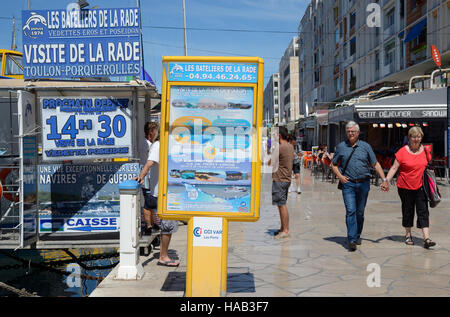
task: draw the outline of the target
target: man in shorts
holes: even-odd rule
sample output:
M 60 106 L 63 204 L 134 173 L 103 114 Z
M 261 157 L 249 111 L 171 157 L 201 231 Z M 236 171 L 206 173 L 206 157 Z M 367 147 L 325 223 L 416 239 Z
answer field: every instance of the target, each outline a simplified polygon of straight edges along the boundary
M 160 145 L 158 131 L 159 133 L 159 126 L 156 122 L 152 127 L 150 132 L 152 137 L 152 143 L 149 152 L 147 161 L 137 179 L 139 183 L 142 183 L 145 177 L 149 174 L 149 190 L 146 195 L 146 203 L 148 198 L 153 205 L 148 207 L 153 207 L 152 209 L 157 210 L 158 183 L 159 173 L 159 159 Z M 173 220 L 161 220 L 160 225 L 161 232 L 160 253 L 158 264 L 163 266 L 178 267 L 179 262 L 170 258 L 168 253 L 171 237 L 178 229 L 178 222 Z
M 281 229 L 275 233 L 274 238 L 279 239 L 290 238 L 289 223 L 289 216 L 286 204 L 288 196 L 288 193 L 291 182 L 291 177 L 293 165 L 294 155 L 295 154 L 293 146 L 287 141 L 288 137 L 288 133 L 286 127 L 279 127 L 278 135 L 279 139 L 278 151 L 274 151 L 271 159 L 268 164 L 272 166 L 273 171 L 272 176 L 273 180 L 272 187 L 272 204 L 277 205 L 280 215 Z

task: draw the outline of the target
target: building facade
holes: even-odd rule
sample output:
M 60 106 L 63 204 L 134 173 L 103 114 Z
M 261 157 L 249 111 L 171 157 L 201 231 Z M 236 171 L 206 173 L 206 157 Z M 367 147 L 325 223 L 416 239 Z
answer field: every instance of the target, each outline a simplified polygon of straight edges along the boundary
M 383 87 L 407 86 L 411 76 L 430 75 L 437 67 L 432 58 L 432 44 L 439 49 L 442 61 L 442 68 L 448 68 L 450 64 L 450 0 L 444 0 L 322 0 L 312 0 L 307 8 L 298 28 L 299 60 L 300 113 L 306 116 L 323 109 L 333 109 L 342 102 L 378 90 Z M 310 143 L 316 145 L 325 141 L 323 130 L 327 130 L 328 138 L 327 142 L 330 146 L 342 139 L 342 132 L 345 121 L 330 120 L 333 122 L 316 126 L 314 135 L 319 136 Z M 430 88 L 429 77 L 417 80 L 414 84 L 417 88 Z M 436 77 L 436 84 L 449 83 L 444 72 Z
M 298 38 L 294 37 L 291 41 L 282 58 L 279 65 L 280 85 L 280 120 L 282 123 L 287 125 L 289 130 L 293 129 L 296 120 L 300 119 L 300 112 L 299 107 L 300 103 L 299 94 L 299 84 L 298 61 Z
M 273 124 L 277 124 L 280 120 L 279 94 L 279 73 L 274 73 L 271 77 L 264 91 L 263 117 L 263 122 L 264 126 L 268 126 Z
M 298 30 L 301 112 L 306 114 L 321 108 L 332 108 L 335 103 L 384 86 L 392 86 L 399 83 L 407 83 L 412 76 L 431 73 L 436 67 L 432 59 L 431 46 L 435 45 L 441 53 L 443 66 L 448 65 L 450 60 L 450 1 L 446 0 L 336 0 L 332 1 L 312 0 L 301 20 Z

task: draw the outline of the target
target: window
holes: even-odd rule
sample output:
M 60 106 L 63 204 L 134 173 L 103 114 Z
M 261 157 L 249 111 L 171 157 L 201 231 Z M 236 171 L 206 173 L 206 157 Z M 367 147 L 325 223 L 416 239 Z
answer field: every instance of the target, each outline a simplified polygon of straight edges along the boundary
M 350 29 L 351 29 L 355 26 L 356 22 L 356 11 L 350 14 Z
M 388 12 L 387 13 L 385 17 L 385 25 L 384 29 L 386 30 L 387 29 L 395 24 L 395 8 L 393 8 Z
M 394 63 L 395 55 L 395 43 L 396 42 L 392 41 L 390 43 L 385 46 L 385 61 L 384 65 L 387 66 Z
M 411 0 L 411 4 L 410 8 L 411 10 L 409 11 L 414 11 L 415 9 L 420 7 L 423 3 L 425 1 L 421 0 Z
M 378 71 L 379 69 L 380 63 L 379 52 L 376 52 L 375 55 L 375 70 Z
M 418 36 L 413 40 L 411 42 L 411 46 L 412 48 L 416 48 L 418 46 L 422 44 L 426 44 L 427 42 L 427 26 L 425 25 L 421 32 L 419 36 Z
M 315 71 L 314 74 L 314 79 L 316 83 L 320 81 L 320 69 L 319 69 Z
M 290 87 L 290 78 L 284 85 L 284 91 L 288 90 Z
M 5 76 L 12 75 L 23 75 L 22 61 L 22 57 L 16 55 L 6 54 L 6 55 Z
M 353 56 L 356 52 L 356 37 L 353 37 L 350 41 L 350 56 Z
M 284 105 L 288 104 L 290 101 L 290 95 L 287 95 L 284 99 Z
M 290 71 L 289 66 L 285 69 L 284 73 L 284 77 L 287 77 L 289 75 Z
M 340 79 L 339 77 L 335 79 L 334 80 L 334 87 L 336 92 L 339 92 L 340 90 Z

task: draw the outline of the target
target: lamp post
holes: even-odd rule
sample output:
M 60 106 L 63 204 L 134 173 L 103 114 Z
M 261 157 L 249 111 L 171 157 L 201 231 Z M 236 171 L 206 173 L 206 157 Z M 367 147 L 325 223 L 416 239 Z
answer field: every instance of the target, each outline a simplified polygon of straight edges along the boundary
M 187 45 L 186 28 L 186 22 L 185 5 L 185 0 L 183 0 L 183 15 L 184 31 L 184 55 L 187 56 Z

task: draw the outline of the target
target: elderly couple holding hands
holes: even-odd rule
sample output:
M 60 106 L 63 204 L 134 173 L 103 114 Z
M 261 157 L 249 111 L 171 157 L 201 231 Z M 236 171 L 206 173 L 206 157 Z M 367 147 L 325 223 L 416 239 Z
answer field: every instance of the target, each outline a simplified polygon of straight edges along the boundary
M 421 143 L 424 133 L 420 127 L 412 127 L 408 133 L 409 142 L 396 153 L 394 162 L 386 177 L 372 149 L 368 143 L 358 139 L 360 131 L 359 126 L 356 122 L 352 121 L 346 125 L 347 140 L 338 145 L 332 161 L 332 169 L 340 181 L 346 212 L 346 222 L 349 251 L 355 251 L 361 243 L 361 237 L 364 221 L 364 212 L 370 188 L 370 167 L 373 167 L 383 180 L 380 188 L 384 191 L 389 191 L 389 183 L 399 170 L 397 182 L 398 191 L 402 206 L 402 224 L 405 229 L 405 244 L 414 245 L 411 232 L 414 220 L 414 209 L 417 213 L 417 227 L 422 229 L 424 241 L 424 247 L 428 249 L 437 244 L 430 239 L 428 201 L 422 186 L 422 176 L 426 167 L 431 158 L 431 153 L 427 152 Z

